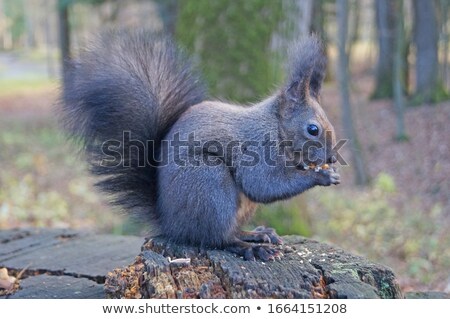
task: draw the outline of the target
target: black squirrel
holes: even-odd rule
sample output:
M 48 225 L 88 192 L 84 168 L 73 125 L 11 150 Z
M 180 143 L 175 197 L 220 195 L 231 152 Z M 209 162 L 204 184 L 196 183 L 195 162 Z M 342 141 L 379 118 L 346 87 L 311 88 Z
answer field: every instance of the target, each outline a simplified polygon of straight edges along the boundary
M 340 183 L 340 178 L 334 166 L 337 154 L 332 148 L 335 141 L 334 130 L 319 103 L 319 94 L 326 69 L 326 60 L 320 41 L 313 36 L 293 44 L 290 51 L 286 82 L 275 94 L 255 105 L 245 106 L 206 100 L 204 87 L 186 55 L 167 37 L 144 31 L 106 31 L 99 35 L 70 63 L 64 82 L 61 110 L 63 123 L 71 135 L 82 142 L 92 173 L 104 177 L 96 184 L 104 191 L 114 196 L 112 202 L 131 212 L 137 212 L 154 219 L 160 233 L 174 242 L 214 248 L 222 248 L 251 260 L 258 258 L 265 261 L 277 257 L 276 246 L 257 243 L 281 244 L 281 239 L 272 228 L 259 227 L 253 231 L 243 231 L 239 228 L 256 210 L 258 203 L 268 203 L 293 197 L 316 185 L 326 186 Z

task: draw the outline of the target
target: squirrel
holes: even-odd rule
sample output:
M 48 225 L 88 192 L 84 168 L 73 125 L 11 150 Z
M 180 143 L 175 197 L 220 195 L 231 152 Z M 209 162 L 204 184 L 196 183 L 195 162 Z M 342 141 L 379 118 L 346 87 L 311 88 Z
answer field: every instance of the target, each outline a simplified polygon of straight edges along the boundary
M 326 68 L 326 59 L 321 42 L 314 36 L 295 42 L 290 49 L 285 82 L 273 95 L 254 105 L 244 106 L 206 99 L 205 87 L 193 67 L 192 60 L 169 37 L 143 30 L 111 30 L 96 36 L 80 53 L 78 57 L 70 60 L 62 91 L 60 111 L 64 127 L 72 138 L 80 141 L 92 174 L 102 177 L 96 185 L 111 196 L 112 203 L 155 223 L 158 233 L 172 242 L 230 251 L 248 260 L 272 260 L 280 255 L 277 246 L 283 242 L 274 229 L 261 226 L 250 232 L 239 229 L 254 213 L 258 205 L 291 198 L 317 185 L 326 186 L 340 183 L 340 177 L 336 170 L 337 153 L 333 149 L 335 138 L 334 130 L 320 104 L 320 91 Z

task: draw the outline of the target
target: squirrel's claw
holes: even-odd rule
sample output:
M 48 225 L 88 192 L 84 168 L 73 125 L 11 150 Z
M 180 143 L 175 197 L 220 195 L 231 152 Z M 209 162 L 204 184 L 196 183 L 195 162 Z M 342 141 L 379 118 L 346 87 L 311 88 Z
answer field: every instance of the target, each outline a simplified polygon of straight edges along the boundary
M 224 248 L 228 251 L 238 255 L 249 261 L 254 261 L 258 259 L 265 262 L 268 261 L 272 261 L 281 257 L 281 252 L 277 249 L 269 246 L 257 244 L 252 244 L 242 241 L 238 241 Z
M 248 242 L 267 243 L 272 244 L 281 245 L 283 242 L 282 238 L 276 233 L 275 229 L 271 228 L 268 228 L 264 226 L 257 226 L 254 230 L 250 231 L 241 231 L 238 235 L 238 239 Z
M 333 166 L 328 169 L 323 169 L 316 172 L 314 170 L 310 170 L 308 171 L 310 175 L 311 176 L 316 179 L 316 185 L 327 186 L 340 184 L 340 175 Z
M 331 184 L 338 185 L 336 184 L 340 184 L 340 176 L 337 172 L 333 172 L 330 174 L 330 178 Z

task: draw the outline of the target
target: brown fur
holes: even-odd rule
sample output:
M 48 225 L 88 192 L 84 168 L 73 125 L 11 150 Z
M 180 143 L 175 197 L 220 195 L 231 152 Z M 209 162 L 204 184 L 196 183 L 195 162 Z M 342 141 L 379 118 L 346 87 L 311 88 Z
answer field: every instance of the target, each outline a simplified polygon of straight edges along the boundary
M 254 214 L 259 204 L 255 202 L 252 201 L 243 194 L 241 192 L 240 196 L 239 207 L 237 213 L 237 220 L 239 225 L 242 225 L 246 223 Z

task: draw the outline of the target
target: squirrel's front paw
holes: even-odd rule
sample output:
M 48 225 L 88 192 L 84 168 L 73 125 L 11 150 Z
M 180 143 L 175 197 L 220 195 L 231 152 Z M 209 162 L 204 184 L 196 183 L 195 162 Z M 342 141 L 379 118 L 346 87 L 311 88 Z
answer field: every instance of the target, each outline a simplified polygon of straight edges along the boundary
M 326 168 L 321 168 L 313 170 L 311 170 L 318 182 L 318 185 L 325 186 L 329 186 L 332 184 L 336 185 L 341 183 L 340 182 L 340 174 L 338 173 L 337 172 L 335 168 L 331 166 L 326 166 Z
M 336 185 L 340 184 L 340 174 L 334 171 L 330 173 L 329 176 L 330 183 Z

